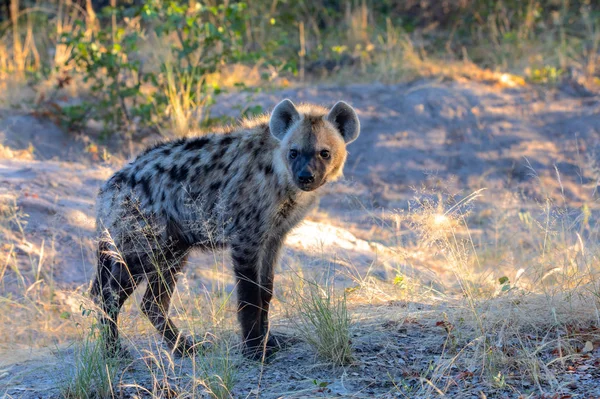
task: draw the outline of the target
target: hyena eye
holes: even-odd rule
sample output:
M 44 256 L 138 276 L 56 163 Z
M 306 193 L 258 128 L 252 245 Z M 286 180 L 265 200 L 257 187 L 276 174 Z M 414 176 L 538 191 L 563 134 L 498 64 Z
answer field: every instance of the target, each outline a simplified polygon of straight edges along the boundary
M 298 151 L 294 149 L 292 149 L 289 151 L 289 155 L 290 159 L 295 159 L 297 157 L 298 153 Z
M 330 157 L 330 152 L 327 150 L 324 150 L 320 151 L 320 156 L 325 159 L 329 159 Z

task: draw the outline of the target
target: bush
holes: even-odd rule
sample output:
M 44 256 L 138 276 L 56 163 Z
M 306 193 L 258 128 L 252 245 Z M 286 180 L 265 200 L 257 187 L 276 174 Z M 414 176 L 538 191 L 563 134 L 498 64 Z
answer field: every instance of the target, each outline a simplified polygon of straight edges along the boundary
M 92 100 L 77 105 L 63 108 L 63 113 L 69 127 L 76 127 L 91 118 L 102 122 L 106 134 L 116 131 L 132 131 L 141 127 L 157 127 L 169 118 L 176 118 L 182 103 L 190 107 L 201 104 L 207 108 L 214 102 L 213 97 L 222 92 L 218 87 L 209 87 L 206 80 L 207 75 L 216 71 L 222 65 L 248 60 L 251 56 L 243 52 L 241 39 L 244 20 L 245 3 L 211 6 L 181 1 L 152 1 L 143 5 L 126 8 L 106 7 L 101 12 L 102 19 L 112 21 L 97 29 L 83 26 L 85 22 L 77 22 L 83 27 L 75 33 L 68 32 L 63 35 L 63 44 L 72 48 L 72 53 L 67 63 L 74 63 L 82 72 L 84 81 L 90 83 Z M 157 39 L 171 42 L 169 59 L 161 60 L 158 70 L 145 71 L 143 63 L 137 55 L 142 35 L 140 26 L 153 33 Z M 187 97 L 174 102 L 174 90 Z

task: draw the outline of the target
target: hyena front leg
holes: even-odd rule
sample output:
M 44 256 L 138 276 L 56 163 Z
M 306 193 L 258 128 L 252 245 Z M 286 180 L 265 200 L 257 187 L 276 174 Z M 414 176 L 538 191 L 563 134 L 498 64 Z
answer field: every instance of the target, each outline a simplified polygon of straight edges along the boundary
M 194 349 L 194 343 L 192 339 L 188 337 L 182 337 L 178 329 L 168 315 L 171 299 L 181 270 L 186 261 L 186 257 L 170 267 L 161 270 L 158 268 L 148 279 L 148 286 L 144 295 L 141 306 L 143 312 L 158 331 L 171 349 L 182 355 L 186 355 Z
M 273 334 L 269 329 L 269 320 L 268 315 L 270 303 L 273 295 L 274 270 L 278 261 L 283 242 L 282 236 L 268 239 L 264 245 L 262 252 L 263 256 L 261 260 L 260 281 L 260 291 L 262 303 L 261 312 L 261 330 L 263 335 L 268 337 L 266 345 L 269 350 L 279 349 L 279 343 Z
M 238 316 L 241 327 L 245 356 L 257 360 L 263 357 L 262 349 L 264 342 L 264 333 L 261 327 L 261 322 L 263 306 L 261 291 L 259 283 L 259 266 L 260 248 L 256 245 L 250 245 L 247 243 L 238 243 L 232 245 L 231 251 L 237 283 L 238 309 Z

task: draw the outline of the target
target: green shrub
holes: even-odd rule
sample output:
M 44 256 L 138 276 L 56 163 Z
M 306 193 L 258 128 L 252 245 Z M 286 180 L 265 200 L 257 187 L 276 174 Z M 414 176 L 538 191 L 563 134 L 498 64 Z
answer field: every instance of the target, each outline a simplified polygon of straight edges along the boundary
M 63 109 L 63 114 L 69 126 L 76 127 L 91 118 L 102 122 L 106 134 L 116 131 L 130 131 L 142 127 L 155 127 L 165 122 L 164 115 L 172 117 L 178 112 L 173 109 L 173 88 L 185 87 L 183 94 L 189 98 L 179 99 L 182 103 L 210 107 L 221 90 L 217 87 L 209 87 L 205 76 L 218 70 L 219 66 L 251 59 L 253 55 L 243 52 L 241 36 L 243 31 L 245 3 L 211 6 L 181 1 L 150 1 L 142 6 L 125 8 L 105 7 L 101 13 L 102 19 L 112 21 L 95 30 L 90 27 L 63 35 L 63 44 L 72 48 L 72 54 L 67 62 L 75 64 L 82 72 L 84 81 L 90 83 L 92 99 L 83 103 Z M 161 60 L 158 70 L 146 71 L 137 54 L 142 36 L 138 24 L 155 34 L 158 39 L 170 43 L 170 59 Z

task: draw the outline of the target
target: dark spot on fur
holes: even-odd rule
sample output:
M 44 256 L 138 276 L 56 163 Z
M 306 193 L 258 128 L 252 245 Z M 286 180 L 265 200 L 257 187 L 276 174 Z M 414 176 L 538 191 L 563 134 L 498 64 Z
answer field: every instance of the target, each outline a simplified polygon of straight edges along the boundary
M 217 171 L 218 170 L 220 170 L 224 169 L 225 165 L 223 162 L 218 162 L 216 166 Z
M 183 165 L 178 166 L 176 165 L 171 168 L 169 172 L 170 176 L 174 181 L 179 182 L 184 182 L 187 178 L 189 172 L 188 167 L 184 165 Z
M 204 172 L 205 174 L 209 174 L 215 168 L 215 164 L 213 163 L 209 163 L 205 165 L 204 166 Z
M 203 138 L 197 138 L 187 141 L 187 142 L 184 147 L 184 151 L 197 151 L 201 149 L 207 144 L 208 144 L 210 140 L 205 137 L 201 137 Z
M 228 147 L 223 145 L 217 154 L 216 152 L 213 158 L 215 160 L 223 158 L 228 149 Z
M 217 191 L 221 186 L 221 181 L 217 181 L 213 183 L 209 187 L 211 191 Z
M 230 136 L 226 136 L 222 138 L 220 144 L 223 146 L 227 146 L 231 144 L 233 140 L 234 139 Z
M 152 193 L 151 191 L 149 179 L 145 177 L 142 177 L 139 182 L 142 186 L 142 190 L 147 199 L 152 202 Z
M 164 202 L 166 201 L 166 195 L 164 191 L 163 191 L 161 195 L 161 201 Z
M 129 180 L 129 184 L 131 188 L 135 188 L 137 184 L 137 179 L 136 181 L 135 173 L 132 173 L 130 176 Z
M 268 164 L 264 169 L 264 173 L 268 176 L 272 175 L 273 173 L 273 168 L 271 164 Z
M 156 163 L 154 168 L 158 174 L 162 174 L 165 173 L 166 170 L 165 169 L 160 163 Z

